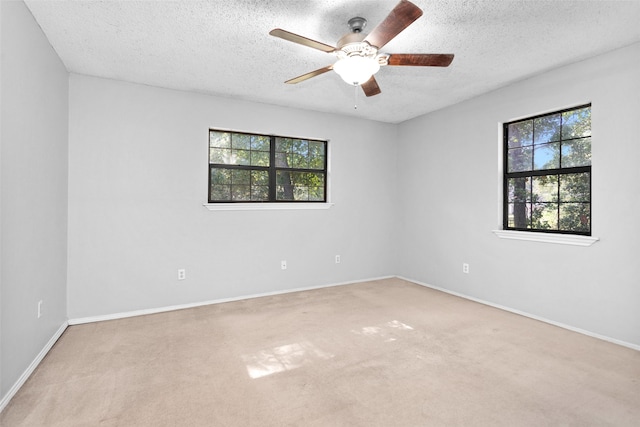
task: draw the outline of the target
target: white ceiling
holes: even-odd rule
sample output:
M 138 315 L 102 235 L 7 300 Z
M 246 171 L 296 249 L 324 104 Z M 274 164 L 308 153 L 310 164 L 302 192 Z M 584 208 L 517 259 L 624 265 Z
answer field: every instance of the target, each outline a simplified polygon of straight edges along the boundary
M 557 67 L 640 41 L 640 1 L 573 1 L 413 0 L 425 14 L 382 49 L 388 53 L 455 53 L 451 67 L 383 67 L 376 76 L 383 93 L 367 99 L 358 87 L 358 110 L 354 109 L 355 90 L 332 72 L 295 85 L 284 85 L 284 81 L 335 62 L 333 55 L 269 36 L 270 29 L 281 28 L 333 46 L 348 31 L 347 20 L 355 16 L 365 17 L 369 22 L 366 33 L 386 17 L 399 0 L 250 0 L 162 1 L 24 0 L 70 72 L 176 89 L 200 92 L 266 103 L 355 116 L 379 121 L 396 123 L 430 112 Z

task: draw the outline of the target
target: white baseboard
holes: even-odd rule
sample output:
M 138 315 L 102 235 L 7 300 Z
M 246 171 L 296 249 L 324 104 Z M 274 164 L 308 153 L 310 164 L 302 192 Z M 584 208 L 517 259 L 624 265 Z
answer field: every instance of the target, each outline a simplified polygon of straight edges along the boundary
M 68 320 L 69 325 L 75 325 L 139 316 L 179 310 L 209 305 L 237 301 L 255 298 L 291 293 L 311 290 L 332 287 L 377 280 L 388 279 L 396 276 L 384 276 L 374 278 L 362 279 L 345 282 L 292 289 L 255 294 L 199 302 L 177 305 L 149 309 L 130 311 L 98 316 L 94 316 L 71 319 Z
M 453 291 L 401 276 L 396 276 L 399 278 L 419 285 L 476 302 L 489 306 L 526 317 L 546 323 L 588 336 L 640 351 L 640 345 L 638 345 L 588 331 L 548 319 L 512 308 L 493 303 Z
M 12 398 L 24 384 L 30 376 L 35 370 L 56 342 L 64 332 L 68 326 L 68 322 L 65 321 L 55 333 L 21 376 L 7 393 L 0 401 L 0 412 L 2 412 Z

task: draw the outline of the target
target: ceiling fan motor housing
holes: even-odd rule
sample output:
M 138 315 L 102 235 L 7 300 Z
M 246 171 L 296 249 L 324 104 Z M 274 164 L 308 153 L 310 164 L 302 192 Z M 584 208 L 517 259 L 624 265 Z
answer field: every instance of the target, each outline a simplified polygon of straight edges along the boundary
M 356 56 L 366 58 L 375 58 L 380 66 L 388 65 L 388 61 L 389 55 L 383 54 L 378 54 L 378 48 L 369 44 L 368 42 L 364 41 L 365 35 L 360 33 L 349 33 L 341 38 L 338 43 L 336 51 L 334 52 L 339 59 Z
M 378 55 L 378 48 L 363 40 L 367 36 L 361 32 L 366 27 L 367 19 L 360 17 L 353 17 L 348 22 L 351 32 L 345 35 L 338 41 L 336 51 L 334 52 L 339 59 L 357 56 L 365 58 L 377 58 L 379 65 L 383 66 L 388 64 L 388 55 Z

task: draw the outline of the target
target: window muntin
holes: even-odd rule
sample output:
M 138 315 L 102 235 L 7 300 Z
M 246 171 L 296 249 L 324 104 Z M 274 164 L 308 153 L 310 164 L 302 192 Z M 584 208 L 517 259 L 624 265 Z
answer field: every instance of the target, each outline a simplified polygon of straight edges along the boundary
M 504 198 L 503 229 L 548 232 L 591 235 L 591 104 L 516 121 L 504 124 Z
M 210 129 L 209 134 L 209 203 L 258 202 L 326 202 L 327 152 L 327 141 L 252 134 Z

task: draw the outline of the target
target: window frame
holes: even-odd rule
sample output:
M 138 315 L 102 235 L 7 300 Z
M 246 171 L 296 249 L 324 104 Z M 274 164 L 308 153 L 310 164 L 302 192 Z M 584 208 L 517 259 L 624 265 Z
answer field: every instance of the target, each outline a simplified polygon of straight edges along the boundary
M 277 205 L 283 208 L 298 209 L 305 205 L 311 204 L 315 206 L 322 205 L 331 205 L 328 200 L 329 196 L 329 144 L 327 139 L 287 136 L 214 128 L 209 128 L 207 135 L 207 154 L 208 160 L 207 175 L 207 201 L 204 205 L 213 211 L 212 207 L 224 208 L 234 206 L 241 209 L 266 208 Z M 211 163 L 211 132 L 216 132 L 263 137 L 269 138 L 269 166 L 245 165 Z M 212 172 L 214 168 L 220 169 L 258 171 L 265 171 L 268 175 L 268 200 L 220 200 L 211 198 Z M 322 169 L 276 166 L 276 140 L 279 138 L 323 143 L 324 147 L 324 161 Z M 292 172 L 322 174 L 324 179 L 323 191 L 321 200 L 283 200 L 277 198 L 277 173 L 282 170 Z
M 506 232 L 544 233 L 588 237 L 592 236 L 592 221 L 593 217 L 592 204 L 593 189 L 592 184 L 592 164 L 585 166 L 562 167 L 562 142 L 571 141 L 581 138 L 562 139 L 562 120 L 560 124 L 560 137 L 558 141 L 552 141 L 559 143 L 560 162 L 557 168 L 509 172 L 509 126 L 520 122 L 533 121 L 540 118 L 559 114 L 561 118 L 563 113 L 587 108 L 592 109 L 591 102 L 570 107 L 509 121 L 502 124 L 502 179 L 503 183 L 502 190 L 502 229 Z M 589 201 L 580 203 L 588 204 L 589 214 L 588 231 L 572 230 L 560 230 L 560 208 L 562 203 L 559 196 L 561 185 L 558 181 L 558 198 L 556 202 L 558 206 L 558 229 L 526 228 L 509 225 L 509 179 L 516 178 L 532 178 L 542 176 L 558 176 L 558 180 L 564 175 L 576 175 L 588 172 L 589 182 Z M 534 132 L 531 148 L 535 147 L 535 134 Z M 592 135 L 588 135 L 591 143 Z

